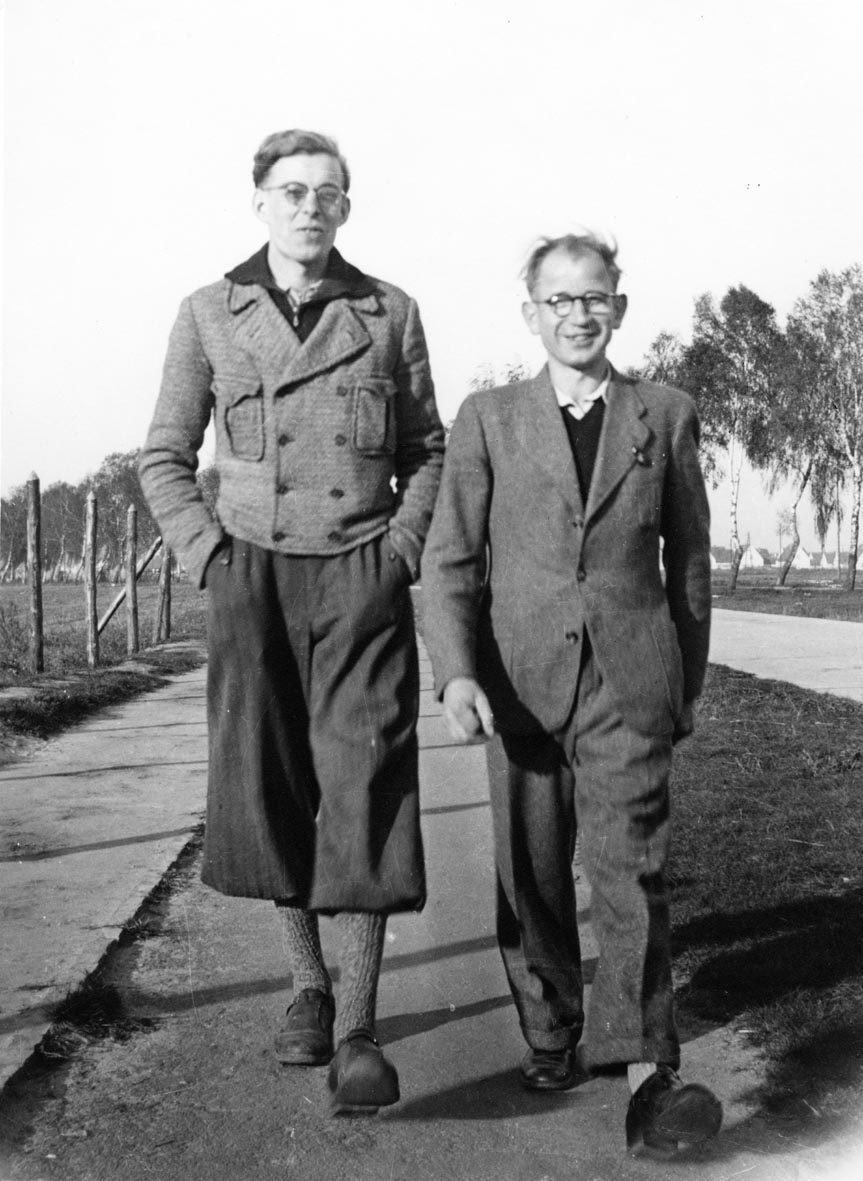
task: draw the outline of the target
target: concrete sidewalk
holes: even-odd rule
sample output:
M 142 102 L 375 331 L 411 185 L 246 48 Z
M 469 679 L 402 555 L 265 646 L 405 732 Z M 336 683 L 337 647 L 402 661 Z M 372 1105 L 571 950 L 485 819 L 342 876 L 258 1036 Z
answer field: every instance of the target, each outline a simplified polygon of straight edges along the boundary
M 205 668 L 175 678 L 167 687 L 104 711 L 46 743 L 23 760 L 0 770 L 0 1086 L 21 1066 L 50 1027 L 49 1009 L 87 976 L 179 854 L 203 816 L 206 786 Z
M 759 677 L 786 681 L 808 689 L 863 701 L 863 627 L 860 623 L 716 609 L 713 614 L 710 651 L 710 661 L 754 674 Z
M 566 1095 L 538 1102 L 516 1086 L 515 1072 L 523 1047 L 494 938 L 491 830 L 483 748 L 452 745 L 431 690 L 431 672 L 421 646 L 422 670 L 420 735 L 424 833 L 429 871 L 429 902 L 421 916 L 400 916 L 390 922 L 380 1001 L 380 1032 L 403 1078 L 404 1101 L 385 1117 L 395 1151 L 408 1151 L 399 1128 L 412 1127 L 409 1151 L 433 1154 L 442 1135 L 454 1154 L 465 1153 L 465 1177 L 567 1177 L 567 1161 L 590 1162 L 590 1176 L 623 1176 L 621 1153 L 625 1084 L 621 1079 L 595 1079 Z M 205 790 L 204 669 L 177 678 L 169 687 L 104 713 L 47 744 L 31 757 L 0 772 L 0 919 L 0 1085 L 21 1066 L 49 1027 L 49 1007 L 83 980 L 172 863 L 203 816 Z M 836 667 L 830 681 L 846 696 L 859 694 L 863 629 L 852 623 L 813 628 L 817 621 L 716 612 L 712 661 L 817 688 L 821 669 Z M 727 1029 L 718 1028 L 684 1041 L 685 1074 L 710 1084 L 724 1100 L 725 1118 L 721 1152 L 697 1165 L 700 1179 L 747 1173 L 754 1181 L 824 1176 L 823 1163 L 761 1147 L 752 1129 L 753 1095 L 761 1076 L 758 1059 Z M 264 922 L 260 906 L 203 892 L 204 903 L 237 938 L 248 938 L 245 923 Z M 578 893 L 588 980 L 595 950 L 589 925 L 590 892 L 579 880 Z M 239 973 L 237 990 L 261 988 L 245 979 L 235 949 L 214 972 Z M 205 1006 L 209 971 L 203 975 L 195 1003 Z M 853 663 L 850 677 L 839 676 L 842 654 Z M 518 1145 L 518 1172 L 511 1172 L 513 1145 Z M 756 636 L 765 636 L 759 667 Z

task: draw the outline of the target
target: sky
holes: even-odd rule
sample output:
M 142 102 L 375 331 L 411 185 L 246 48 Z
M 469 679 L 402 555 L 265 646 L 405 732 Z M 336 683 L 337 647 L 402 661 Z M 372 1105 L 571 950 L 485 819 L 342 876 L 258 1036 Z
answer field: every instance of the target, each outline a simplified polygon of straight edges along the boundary
M 517 362 L 538 370 L 543 356 L 522 322 L 520 269 L 535 238 L 585 224 L 615 235 L 630 309 L 609 353 L 619 368 L 638 364 L 660 330 L 689 338 L 695 297 L 744 283 L 775 307 L 780 324 L 820 271 L 863 262 L 863 88 L 858 84 L 863 8 L 856 0 L 593 0 L 473 0 L 321 0 L 305 5 L 257 0 L 4 0 L 1 490 L 5 494 L 35 471 L 43 484 L 79 481 L 108 454 L 142 445 L 157 394 L 168 335 L 182 296 L 216 279 L 263 244 L 263 228 L 251 212 L 251 158 L 265 134 L 294 125 L 335 135 L 352 168 L 352 213 L 337 245 L 354 264 L 404 288 L 418 300 L 428 340 L 442 419 L 451 419 L 477 372 Z M 747 472 L 742 489 L 740 532 L 756 545 L 777 548 L 776 516 L 791 495 L 764 498 L 760 477 Z M 728 484 L 711 492 L 715 544 L 728 544 Z M 809 511 L 803 510 L 803 542 L 816 544 Z

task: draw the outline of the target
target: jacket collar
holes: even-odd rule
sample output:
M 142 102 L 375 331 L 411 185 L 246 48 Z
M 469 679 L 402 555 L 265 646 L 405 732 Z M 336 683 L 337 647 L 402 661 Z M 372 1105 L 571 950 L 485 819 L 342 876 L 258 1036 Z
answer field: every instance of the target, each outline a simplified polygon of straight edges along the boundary
M 374 292 L 374 285 L 364 273 L 347 262 L 334 247 L 330 253 L 325 274 L 309 302 L 324 302 L 339 296 L 363 296 Z M 256 285 L 268 290 L 281 291 L 274 278 L 268 262 L 268 244 L 265 243 L 258 251 L 227 273 L 225 277 L 233 283 L 243 286 Z
M 275 285 L 266 262 L 267 246 L 225 276 L 229 282 L 228 307 L 237 344 L 252 356 L 266 380 L 275 390 L 307 380 L 321 372 L 343 363 L 367 348 L 372 338 L 363 320 L 365 314 L 380 314 L 380 303 L 375 283 L 341 257 L 335 249 L 331 252 L 327 274 L 315 297 L 327 300 L 321 319 L 308 339 L 303 343 L 288 329 L 281 314 L 267 293 L 268 288 Z

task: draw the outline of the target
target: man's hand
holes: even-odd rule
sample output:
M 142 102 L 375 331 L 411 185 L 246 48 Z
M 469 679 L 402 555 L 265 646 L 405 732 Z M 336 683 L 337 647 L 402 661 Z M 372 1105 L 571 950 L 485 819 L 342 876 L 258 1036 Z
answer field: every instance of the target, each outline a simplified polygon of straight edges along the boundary
M 457 677 L 447 683 L 443 697 L 443 715 L 451 735 L 458 743 L 468 743 L 486 740 L 494 735 L 494 720 L 487 697 L 476 681 L 466 677 Z

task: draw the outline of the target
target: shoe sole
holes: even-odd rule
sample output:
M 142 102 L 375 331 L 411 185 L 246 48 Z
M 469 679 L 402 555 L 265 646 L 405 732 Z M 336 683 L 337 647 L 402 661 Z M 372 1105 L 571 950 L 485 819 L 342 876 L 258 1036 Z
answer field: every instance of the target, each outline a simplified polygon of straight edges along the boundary
M 379 1106 L 346 1103 L 340 1102 L 334 1098 L 331 1107 L 331 1113 L 334 1117 L 349 1116 L 368 1117 L 376 1115 L 379 1109 Z
M 283 1065 L 314 1066 L 323 1066 L 328 1065 L 331 1061 L 334 1054 L 331 1053 L 324 1055 L 313 1056 L 306 1054 L 280 1051 L 276 1050 L 275 1055 L 278 1062 Z
M 286 1065 L 296 1065 L 319 1066 L 329 1064 L 334 1055 L 333 1047 L 328 1047 L 315 1051 L 309 1050 L 308 1046 L 292 1044 L 290 1039 L 283 1039 L 276 1038 L 274 1045 L 275 1056 L 280 1063 Z
M 523 1075 L 519 1075 L 519 1081 L 524 1089 L 537 1092 L 554 1092 L 567 1090 L 573 1088 L 576 1082 L 576 1077 L 573 1075 L 559 1081 L 545 1081 L 541 1082 L 527 1078 Z

